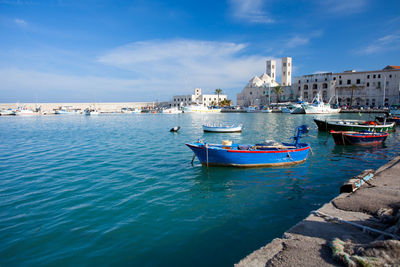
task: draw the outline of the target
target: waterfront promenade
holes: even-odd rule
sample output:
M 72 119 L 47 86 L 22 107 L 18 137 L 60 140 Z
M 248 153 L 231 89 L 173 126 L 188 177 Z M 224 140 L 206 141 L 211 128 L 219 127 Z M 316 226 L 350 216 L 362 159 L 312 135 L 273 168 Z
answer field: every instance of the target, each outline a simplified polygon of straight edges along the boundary
M 374 264 L 370 266 L 389 264 L 387 266 L 398 266 L 400 262 L 400 241 L 398 240 L 400 233 L 399 211 L 400 207 L 400 155 L 376 171 L 373 178 L 353 193 L 343 193 L 314 212 L 283 234 L 282 238 L 278 238 L 244 258 L 236 266 L 340 266 L 340 262 L 346 266 L 359 266 L 350 264 L 359 261 L 363 261 Z M 374 232 L 375 230 L 385 232 L 388 236 Z M 355 251 L 359 252 L 358 256 L 353 255 Z M 334 254 L 332 247 L 336 250 Z

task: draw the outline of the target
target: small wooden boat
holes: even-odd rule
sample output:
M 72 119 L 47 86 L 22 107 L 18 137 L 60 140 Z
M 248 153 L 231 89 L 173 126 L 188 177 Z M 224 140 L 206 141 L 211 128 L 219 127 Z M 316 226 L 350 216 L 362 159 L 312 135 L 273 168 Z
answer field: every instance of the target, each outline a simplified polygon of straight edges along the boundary
M 376 116 L 378 117 L 374 117 L 376 118 L 374 119 L 380 123 L 382 123 L 387 122 L 385 123 L 390 123 L 394 122 L 396 125 L 400 125 L 400 116 L 387 116 L 389 117 L 383 116 Z
M 384 132 L 380 133 L 372 132 L 365 131 L 365 132 L 343 131 L 333 131 L 333 130 L 330 132 L 334 140 L 336 145 L 374 145 L 379 144 L 385 141 L 389 134 L 390 133 Z
M 307 159 L 310 148 L 310 145 L 306 143 L 299 143 L 302 134 L 308 131 L 308 127 L 304 125 L 296 128 L 296 133 L 294 137 L 294 143 L 270 144 L 266 143 L 250 145 L 235 144 L 230 141 L 225 141 L 221 144 L 209 144 L 199 141 L 195 143 L 186 144 L 194 153 L 202 164 L 208 166 L 222 166 L 245 167 L 259 167 L 282 166 L 297 164 L 303 162 Z
M 332 120 L 314 119 L 314 121 L 318 127 L 318 131 L 323 131 L 330 132 L 331 130 L 338 131 L 354 131 L 358 132 L 362 131 L 379 132 L 395 132 L 395 123 L 391 123 L 381 124 L 375 121 L 353 120 Z
M 230 125 L 212 124 L 206 124 L 202 126 L 204 132 L 226 133 L 242 132 L 242 126 L 241 124 L 237 125 Z

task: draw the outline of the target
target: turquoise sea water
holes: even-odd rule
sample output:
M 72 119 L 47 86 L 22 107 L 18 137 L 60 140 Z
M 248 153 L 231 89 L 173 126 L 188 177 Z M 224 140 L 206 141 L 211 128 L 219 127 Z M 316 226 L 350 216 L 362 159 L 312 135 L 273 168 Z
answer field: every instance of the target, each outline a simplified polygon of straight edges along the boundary
M 330 136 L 324 133 L 319 133 L 310 115 L 259 114 L 187 114 L 167 115 L 159 114 L 101 115 L 96 117 L 74 116 L 0 117 L 0 266 L 27 265 L 36 266 L 41 265 L 64 266 L 78 265 L 179 266 L 230 266 L 276 237 L 338 194 L 340 184 L 367 168 L 378 168 L 400 152 L 400 136 L 396 133 L 390 135 L 385 145 L 374 147 L 345 147 L 335 146 Z M 306 123 L 312 128 L 303 141 L 311 143 L 313 152 L 305 163 L 287 168 L 268 168 L 246 169 L 216 167 L 207 169 L 196 160 L 191 166 L 192 152 L 183 144 L 201 139 L 210 143 L 229 139 L 236 142 L 249 143 L 272 139 L 285 142 L 293 135 L 294 127 Z M 201 125 L 210 122 L 243 123 L 244 131 L 240 134 L 215 134 L 202 132 Z M 177 125 L 181 126 L 179 133 L 170 133 L 169 129 Z M 349 118 L 358 118 L 358 115 L 336 115 Z

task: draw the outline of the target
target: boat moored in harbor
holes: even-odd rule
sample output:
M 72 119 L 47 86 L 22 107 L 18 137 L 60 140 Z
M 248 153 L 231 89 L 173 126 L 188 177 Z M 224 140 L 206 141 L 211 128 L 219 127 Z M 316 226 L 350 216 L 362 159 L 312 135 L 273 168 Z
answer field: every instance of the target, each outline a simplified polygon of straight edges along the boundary
M 373 145 L 380 144 L 385 141 L 389 134 L 389 133 L 385 132 L 379 133 L 366 131 L 362 132 L 344 131 L 332 131 L 334 130 L 330 131 L 336 145 Z
M 241 124 L 237 125 L 231 125 L 213 124 L 206 124 L 202 126 L 204 132 L 226 133 L 242 132 L 242 126 Z
M 321 119 L 315 118 L 314 121 L 317 126 L 319 131 L 331 132 L 331 130 L 338 131 L 354 131 L 358 132 L 362 131 L 381 132 L 391 132 L 395 131 L 395 123 L 393 122 L 391 123 L 381 124 L 375 121 L 353 120 L 331 120 Z
M 296 133 L 293 137 L 295 143 L 265 143 L 250 145 L 235 144 L 230 141 L 223 141 L 222 144 L 210 144 L 198 141 L 199 142 L 186 144 L 194 153 L 200 161 L 202 165 L 209 166 L 222 166 L 245 167 L 267 167 L 292 165 L 304 162 L 307 158 L 310 149 L 310 145 L 306 143 L 300 143 L 301 134 L 308 132 L 308 128 L 305 124 L 296 128 Z

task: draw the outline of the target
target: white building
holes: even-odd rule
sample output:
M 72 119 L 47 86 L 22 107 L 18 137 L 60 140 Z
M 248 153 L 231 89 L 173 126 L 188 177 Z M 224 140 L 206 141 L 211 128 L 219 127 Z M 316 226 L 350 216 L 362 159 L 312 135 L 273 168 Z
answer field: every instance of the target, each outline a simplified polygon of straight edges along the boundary
M 268 105 L 271 103 L 278 102 L 277 96 L 274 92 L 274 87 L 281 85 L 276 82 L 276 60 L 267 60 L 266 63 L 266 73 L 265 73 L 258 77 L 258 76 L 253 77 L 249 82 L 243 89 L 241 93 L 237 94 L 237 105 L 246 107 L 253 105 L 259 106 L 260 105 Z M 292 64 L 292 60 L 290 57 L 282 58 L 282 84 L 283 94 L 279 97 L 279 101 L 295 100 L 292 88 L 287 85 L 291 85 Z
M 171 105 L 169 106 L 178 107 L 186 106 L 194 104 L 198 104 L 206 106 L 218 105 L 218 101 L 222 101 L 227 99 L 227 95 L 223 94 L 217 95 L 219 94 L 202 94 L 201 89 L 197 87 L 194 91 L 194 94 L 188 95 L 178 95 L 173 97 L 173 101 L 169 104 Z
M 283 59 L 282 57 L 281 74 L 282 86 L 290 86 L 291 84 L 292 65 L 292 58 L 290 57 L 284 57 Z
M 349 71 L 345 71 L 341 73 L 327 73 L 307 75 L 295 77 L 292 89 L 296 97 L 300 97 L 306 101 L 311 101 L 314 96 L 318 93 L 322 94 L 324 101 L 333 103 L 337 100 L 339 105 L 368 106 L 386 106 L 400 103 L 400 66 L 390 66 L 390 65 L 381 70 L 373 71 L 366 71 L 358 72 L 354 70 Z

